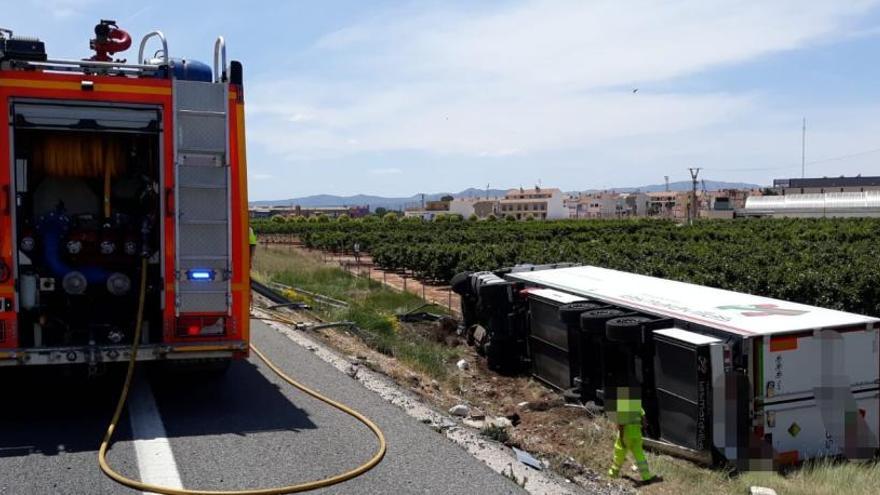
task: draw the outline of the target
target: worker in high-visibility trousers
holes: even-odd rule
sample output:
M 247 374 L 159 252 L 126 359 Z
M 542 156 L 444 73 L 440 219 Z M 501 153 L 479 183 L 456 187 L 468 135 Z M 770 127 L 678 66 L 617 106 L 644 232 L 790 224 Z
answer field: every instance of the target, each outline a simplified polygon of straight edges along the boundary
M 253 260 L 255 256 L 256 248 L 258 243 L 256 235 L 252 227 L 249 226 L 249 255 L 250 267 L 252 270 Z
M 637 388 L 623 387 L 615 387 L 616 396 L 609 399 L 607 411 L 609 418 L 617 424 L 618 432 L 614 447 L 614 453 L 612 465 L 608 472 L 609 477 L 618 478 L 625 460 L 627 452 L 631 452 L 635 460 L 635 465 L 641 477 L 641 484 L 647 484 L 662 481 L 661 476 L 651 475 L 643 449 L 642 428 L 644 413 Z

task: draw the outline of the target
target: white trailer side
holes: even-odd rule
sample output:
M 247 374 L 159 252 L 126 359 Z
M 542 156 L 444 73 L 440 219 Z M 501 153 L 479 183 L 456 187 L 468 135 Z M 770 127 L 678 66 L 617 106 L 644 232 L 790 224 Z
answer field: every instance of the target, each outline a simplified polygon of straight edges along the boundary
M 844 455 L 851 458 L 869 458 L 880 445 L 880 319 L 785 301 L 589 266 L 507 273 L 505 277 L 532 287 L 547 288 L 595 301 L 674 321 L 673 328 L 662 333 L 665 339 L 678 338 L 695 345 L 698 338 L 680 331 L 689 331 L 719 339 L 712 342 L 713 444 L 716 450 L 730 460 L 741 460 L 757 450 L 750 439 L 744 439 L 742 432 L 745 424 L 751 437 L 772 451 L 773 458 L 784 463 L 828 455 Z M 744 387 L 736 385 L 742 376 L 748 381 L 748 393 L 743 393 Z

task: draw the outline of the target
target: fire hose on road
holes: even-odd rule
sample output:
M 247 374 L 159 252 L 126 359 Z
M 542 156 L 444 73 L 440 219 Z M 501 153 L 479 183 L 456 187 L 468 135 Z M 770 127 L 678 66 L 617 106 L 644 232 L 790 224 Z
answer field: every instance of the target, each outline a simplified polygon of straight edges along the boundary
M 309 491 L 341 483 L 365 473 L 380 463 L 386 452 L 386 441 L 384 435 L 375 423 L 357 411 L 339 402 L 335 401 L 300 383 L 286 374 L 252 343 L 249 348 L 274 372 L 286 382 L 303 392 L 353 417 L 372 431 L 378 442 L 376 453 L 365 463 L 354 469 L 327 478 L 280 487 L 242 490 L 222 491 L 172 488 L 154 485 L 126 477 L 112 468 L 107 461 L 107 453 L 111 445 L 113 436 L 127 401 L 135 369 L 141 332 L 145 301 L 147 259 L 143 258 L 141 269 L 140 291 L 134 336 L 125 381 L 111 421 L 102 440 L 98 454 L 98 462 L 103 473 L 118 483 L 136 490 L 167 495 L 276 495 Z

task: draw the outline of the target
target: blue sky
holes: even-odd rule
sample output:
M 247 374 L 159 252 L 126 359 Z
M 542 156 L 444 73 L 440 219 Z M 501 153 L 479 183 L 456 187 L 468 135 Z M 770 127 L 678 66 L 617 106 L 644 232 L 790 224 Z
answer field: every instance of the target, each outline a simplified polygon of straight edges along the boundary
M 702 166 L 707 179 L 769 183 L 773 178 L 800 175 L 801 117 L 807 117 L 807 175 L 880 174 L 880 0 L 822 1 L 606 0 L 584 1 L 357 1 L 221 2 L 185 1 L 23 0 L 4 10 L 0 25 L 43 38 L 52 57 L 86 57 L 93 24 L 100 18 L 114 18 L 137 38 L 156 27 L 167 34 L 171 55 L 210 61 L 213 38 L 225 35 L 231 57 L 245 64 L 251 199 L 277 199 L 318 193 L 404 195 L 482 187 L 504 188 L 538 183 L 570 190 L 620 187 L 687 179 L 688 166 Z

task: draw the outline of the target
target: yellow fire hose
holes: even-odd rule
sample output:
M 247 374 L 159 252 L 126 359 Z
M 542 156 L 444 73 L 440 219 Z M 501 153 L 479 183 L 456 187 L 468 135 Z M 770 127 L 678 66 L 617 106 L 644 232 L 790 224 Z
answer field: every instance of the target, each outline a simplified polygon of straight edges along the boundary
M 114 433 L 127 400 L 135 368 L 145 303 L 147 260 L 143 259 L 141 269 L 140 291 L 135 330 L 125 381 L 114 414 L 101 443 L 98 454 L 98 462 L 103 473 L 117 482 L 133 489 L 167 495 L 275 495 L 308 491 L 334 485 L 354 478 L 372 469 L 383 459 L 386 451 L 386 442 L 383 434 L 376 424 L 362 414 L 307 387 L 287 375 L 252 344 L 250 348 L 267 366 L 286 382 L 305 393 L 353 417 L 369 428 L 378 440 L 378 450 L 367 462 L 352 470 L 323 479 L 280 487 L 244 490 L 222 491 L 182 489 L 153 485 L 129 478 L 114 470 L 107 461 L 106 457 Z

